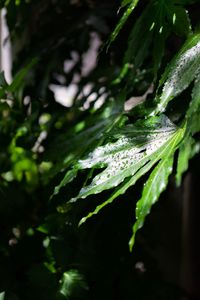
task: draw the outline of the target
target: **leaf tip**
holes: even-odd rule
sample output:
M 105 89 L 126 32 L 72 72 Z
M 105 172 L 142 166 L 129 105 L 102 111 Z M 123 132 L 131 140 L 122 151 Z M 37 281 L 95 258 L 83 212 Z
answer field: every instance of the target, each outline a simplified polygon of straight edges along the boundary
M 79 221 L 78 226 L 79 227 L 85 223 L 87 219 L 87 217 L 84 217 Z
M 129 241 L 129 250 L 132 254 L 133 247 L 135 243 L 135 234 L 134 232 L 130 240 Z

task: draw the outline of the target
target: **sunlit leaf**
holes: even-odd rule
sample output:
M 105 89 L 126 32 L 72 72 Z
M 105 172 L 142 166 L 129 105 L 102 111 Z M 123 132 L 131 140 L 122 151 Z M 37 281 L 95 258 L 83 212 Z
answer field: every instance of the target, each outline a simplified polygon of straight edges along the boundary
M 130 250 L 132 250 L 137 230 L 143 226 L 144 220 L 146 216 L 150 211 L 151 206 L 158 200 L 160 193 L 164 190 L 166 186 L 168 181 L 168 176 L 172 173 L 173 159 L 173 155 L 176 150 L 178 145 L 182 139 L 184 134 L 184 129 L 179 129 L 171 133 L 170 138 L 162 145 L 153 154 L 149 156 L 149 161 L 136 172 L 131 178 L 127 180 L 120 186 L 118 188 L 108 200 L 97 206 L 95 210 L 91 212 L 85 217 L 81 219 L 80 224 L 84 223 L 87 219 L 98 213 L 102 208 L 111 203 L 120 195 L 124 193 L 131 186 L 135 184 L 138 179 L 146 173 L 158 162 L 159 162 L 152 172 L 144 188 L 143 195 L 141 199 L 137 204 L 136 215 L 137 220 L 134 226 L 132 238 L 130 242 Z
M 156 114 L 164 111 L 168 103 L 186 89 L 199 73 L 200 55 L 200 35 L 198 34 L 188 39 L 178 54 L 171 62 L 167 68 L 160 82 L 160 86 L 164 85 L 163 87 L 161 95 L 157 97 L 157 107 L 152 114 Z
M 117 133 L 119 137 L 117 141 L 97 148 L 91 153 L 89 155 L 87 159 L 79 161 L 79 169 L 96 168 L 105 168 L 101 173 L 94 177 L 90 185 L 83 187 L 76 199 L 80 198 L 84 198 L 89 195 L 99 193 L 107 189 L 115 187 L 125 180 L 125 178 L 133 176 L 145 165 L 153 159 L 156 161 L 155 153 L 166 143 L 167 143 L 176 131 L 176 127 L 164 116 L 158 118 L 156 117 L 148 121 L 152 127 L 148 127 L 146 122 L 133 126 L 127 126 Z
M 200 120 L 199 116 L 200 110 L 200 77 L 198 77 L 195 81 L 193 90 L 192 94 L 192 98 L 190 102 L 189 107 L 186 114 L 187 124 L 187 132 L 185 137 L 182 143 L 181 144 L 179 151 L 178 162 L 177 166 L 176 181 L 177 185 L 180 186 L 182 177 L 185 171 L 186 172 L 187 171 L 189 164 L 189 160 L 195 156 L 200 150 L 200 144 L 191 136 L 200 131 Z
M 74 134 L 71 136 L 64 135 L 60 136 L 61 140 L 57 139 L 54 143 L 53 147 L 51 147 L 50 152 L 47 157 L 59 161 L 61 158 L 61 163 L 59 163 L 55 170 L 56 171 L 57 167 L 60 171 L 61 166 L 64 168 L 68 168 L 73 164 L 73 169 L 66 172 L 65 176 L 59 184 L 54 188 L 54 192 L 52 197 L 59 193 L 60 189 L 73 180 L 76 176 L 79 169 L 77 162 L 79 159 L 88 153 L 93 149 L 102 143 L 112 129 L 115 127 L 121 126 L 126 120 L 126 118 L 121 111 L 116 110 L 117 104 L 114 111 L 108 107 L 104 110 L 102 116 L 97 116 L 99 117 L 98 122 L 94 119 L 90 127 L 87 128 L 78 134 Z M 59 150 L 60 155 L 58 158 L 57 154 Z M 95 124 L 93 124 L 95 120 Z M 68 151 L 67 153 L 66 148 Z

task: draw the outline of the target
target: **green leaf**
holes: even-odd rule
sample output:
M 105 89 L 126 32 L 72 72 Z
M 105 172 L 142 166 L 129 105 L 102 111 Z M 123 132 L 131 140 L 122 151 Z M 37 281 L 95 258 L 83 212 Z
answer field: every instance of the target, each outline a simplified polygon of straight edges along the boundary
M 191 33 L 191 25 L 189 17 L 187 10 L 182 7 L 176 6 L 175 7 L 173 13 L 172 19 L 174 30 L 176 34 L 181 36 L 186 37 Z
M 191 25 L 189 16 L 187 10 L 183 7 L 183 3 L 177 3 L 177 1 L 172 0 L 168 0 L 165 4 L 163 1 L 162 6 L 163 4 L 163 10 L 165 15 L 165 19 L 167 19 L 168 23 L 171 27 L 172 31 L 174 31 L 177 35 L 185 37 L 187 37 L 190 32 L 191 34 Z
M 69 271 L 64 273 L 62 277 L 59 292 L 67 299 L 71 299 L 71 297 L 78 297 L 83 291 L 88 289 L 88 287 L 83 277 L 78 271 L 79 270 L 69 270 Z
M 196 142 L 191 136 L 189 136 L 185 138 L 181 144 L 179 151 L 177 167 L 176 178 L 176 185 L 179 186 L 180 186 L 183 174 L 188 170 L 189 162 L 189 160 L 195 156 L 200 150 L 200 143 Z
M 167 158 L 166 158 L 159 162 L 159 163 L 153 171 L 145 184 L 143 191 L 142 198 L 137 202 L 136 211 L 136 221 L 133 227 L 133 234 L 129 242 L 130 251 L 132 251 L 133 246 L 135 241 L 135 237 L 137 230 L 143 227 L 144 221 L 146 217 L 150 212 L 151 207 L 158 199 L 160 195 L 165 189 L 167 185 L 168 181 L 168 176 L 171 174 L 173 165 L 173 156 L 169 157 L 167 155 Z
M 4 300 L 5 298 L 5 292 L 1 292 L 0 295 L 0 300 Z
M 196 113 L 200 108 L 200 76 L 198 76 L 195 81 L 194 83 L 194 87 L 192 93 L 192 100 L 190 102 L 189 107 L 186 114 L 186 117 L 189 121 L 192 117 L 193 118 L 194 113 Z
M 200 34 L 197 34 L 188 39 L 178 54 L 171 62 L 164 73 L 161 79 L 159 87 L 160 87 L 164 84 L 161 95 L 156 98 L 157 106 L 153 111 L 151 115 L 154 115 L 165 111 L 167 105 L 171 100 L 177 96 L 186 89 L 199 73 L 200 55 Z
M 131 2 L 133 0 L 122 0 L 121 3 L 122 8 L 124 6 L 125 6 Z
M 122 28 L 133 11 L 137 5 L 139 1 L 140 0 L 132 0 L 118 23 L 111 35 L 109 40 L 109 44 L 111 44 L 116 38 Z M 130 3 L 126 1 L 125 3 L 129 4 L 127 3 Z
M 187 12 L 183 7 L 175 5 L 173 1 L 170 0 L 166 2 L 160 1 L 149 1 L 148 5 L 144 9 L 141 14 L 137 19 L 129 37 L 128 42 L 128 47 L 126 53 L 125 52 L 124 64 L 129 63 L 135 67 L 136 69 L 142 66 L 143 63 L 148 55 L 153 56 L 153 61 L 151 57 L 148 60 L 153 62 L 154 74 L 156 79 L 158 69 L 159 69 L 163 56 L 165 52 L 165 46 L 166 40 L 170 33 L 170 31 L 174 31 L 177 34 L 182 36 L 187 37 L 191 31 L 191 27 L 189 18 Z M 149 51 L 150 47 L 152 47 L 152 51 Z
M 166 40 L 168 36 L 168 31 L 165 26 L 162 31 L 163 32 L 155 32 L 154 37 L 152 53 L 153 57 L 153 62 L 154 62 L 153 66 L 154 70 L 154 74 L 155 78 L 157 77 L 157 73 L 161 65 L 162 59 L 165 53 L 165 46 Z
M 0 80 L 0 87 L 1 85 L 0 93 L 0 97 L 1 99 L 6 92 L 13 93 L 17 91 L 23 86 L 24 80 L 31 68 L 36 64 L 38 60 L 35 58 L 36 59 L 32 59 L 29 63 L 16 74 L 11 84 L 9 86 L 5 81 L 3 73 L 1 73 Z
M 68 171 L 65 175 L 63 179 L 61 181 L 59 185 L 54 188 L 54 191 L 51 197 L 51 198 L 59 193 L 60 189 L 65 186 L 65 185 L 69 183 L 77 176 L 78 168 L 74 167 L 73 169 Z
M 6 81 L 4 71 L 0 72 L 0 86 L 1 88 L 5 88 L 8 84 Z
M 51 147 L 51 153 L 48 153 L 47 158 L 51 157 L 55 162 L 55 159 L 61 159 L 63 163 L 59 163 L 57 167 L 60 171 L 61 166 L 66 169 L 70 167 L 73 163 L 73 168 L 66 173 L 63 179 L 58 186 L 55 187 L 53 195 L 51 197 L 59 193 L 60 189 L 70 182 L 76 177 L 79 167 L 77 164 L 77 160 L 78 160 L 85 155 L 90 151 L 101 144 L 102 144 L 107 135 L 112 129 L 115 125 L 116 128 L 125 122 L 126 118 L 121 112 L 111 111 L 107 111 L 108 106 L 103 113 L 103 117 L 97 119 L 93 118 L 93 124 L 78 134 L 70 136 L 66 135 L 62 136 L 62 140 L 58 140 L 54 141 L 54 147 Z M 58 158 L 57 153 L 60 153 Z
M 118 186 L 109 199 L 98 205 L 94 211 L 89 213 L 86 217 L 82 218 L 79 224 L 84 223 L 89 218 L 96 214 L 107 205 L 111 203 L 120 195 L 124 193 L 131 186 L 135 184 L 137 180 L 145 174 L 160 160 L 168 156 L 168 152 L 172 154 L 175 152 L 177 145 L 183 137 L 183 129 L 177 129 L 174 124 L 172 124 L 166 116 L 162 115 L 159 117 L 154 117 L 144 121 L 139 121 L 134 125 L 127 126 L 121 129 L 114 137 L 119 138 L 116 142 L 107 144 L 104 146 L 99 147 L 89 154 L 88 158 L 79 162 L 79 169 L 92 168 L 106 168 L 94 178 L 90 185 L 83 187 L 77 197 L 70 200 L 70 202 L 73 202 L 80 198 L 84 198 L 92 194 L 96 194 L 108 189 Z
M 36 58 L 34 59 L 33 59 L 22 69 L 16 74 L 12 82 L 8 87 L 8 91 L 12 93 L 16 91 L 23 83 L 24 80 L 27 75 L 27 74 L 30 70 L 38 61 Z
M 194 134 L 200 131 L 200 122 L 199 118 L 200 108 L 200 74 L 197 75 L 199 75 L 196 79 L 194 83 L 194 87 L 192 93 L 192 99 L 190 102 L 189 107 L 186 113 L 186 117 L 188 126 L 188 132 L 192 134 Z
M 124 63 L 128 63 L 133 64 L 135 68 L 140 68 L 143 63 L 149 51 L 149 47 L 152 40 L 153 31 L 149 30 L 152 23 L 152 15 L 154 11 L 152 5 L 148 5 L 140 16 L 135 23 L 131 32 L 129 36 L 128 43 L 128 47 L 126 53 L 125 51 Z
M 131 252 L 135 241 L 135 236 L 138 230 L 143 226 L 145 218 L 150 212 L 152 205 L 158 200 L 160 195 L 165 189 L 167 185 L 169 176 L 172 172 L 173 168 L 174 153 L 176 150 L 178 145 L 183 138 L 184 130 L 180 129 L 176 133 L 170 141 L 162 151 L 162 159 L 154 169 L 150 175 L 147 181 L 144 185 L 143 191 L 141 199 L 137 202 L 136 209 L 136 221 L 133 227 L 133 234 L 131 238 L 129 244 L 130 250 Z
M 107 205 L 112 203 L 118 196 L 125 193 L 127 189 L 135 184 L 139 178 L 140 178 L 150 170 L 158 161 L 162 161 L 168 154 L 169 148 L 171 152 L 171 155 L 176 149 L 178 144 L 182 138 L 184 133 L 184 129 L 179 129 L 173 132 L 172 132 L 171 136 L 167 142 L 166 142 L 159 148 L 155 152 L 150 158 L 149 156 L 149 161 L 136 172 L 134 176 L 131 177 L 124 181 L 124 183 L 116 189 L 116 191 L 112 194 L 110 198 L 101 204 L 97 206 L 93 212 L 91 212 L 85 217 L 81 219 L 79 225 L 83 223 L 89 218 L 96 214 L 103 208 Z
M 176 182 L 177 186 L 180 186 L 182 178 L 183 175 L 185 171 L 187 171 L 189 164 L 189 160 L 195 156 L 200 150 L 200 146 L 199 142 L 196 142 L 191 136 L 200 131 L 200 121 L 199 117 L 200 111 L 200 76 L 195 80 L 194 87 L 192 93 L 192 99 L 190 102 L 189 107 L 186 113 L 187 127 L 187 132 L 185 137 L 180 147 L 179 152 L 176 177 Z
M 79 198 L 84 198 L 92 194 L 96 194 L 108 189 L 115 187 L 125 180 L 125 178 L 133 176 L 145 165 L 153 159 L 156 161 L 155 153 L 166 143 L 167 143 L 176 131 L 176 127 L 165 116 L 155 117 L 148 120 L 137 123 L 133 126 L 129 125 L 118 132 L 117 136 L 120 136 L 116 142 L 107 144 L 97 148 L 91 153 L 89 155 L 87 159 L 79 161 L 79 169 L 96 168 L 104 168 L 104 170 L 94 178 L 90 185 L 83 187 L 77 197 L 71 201 L 74 201 Z

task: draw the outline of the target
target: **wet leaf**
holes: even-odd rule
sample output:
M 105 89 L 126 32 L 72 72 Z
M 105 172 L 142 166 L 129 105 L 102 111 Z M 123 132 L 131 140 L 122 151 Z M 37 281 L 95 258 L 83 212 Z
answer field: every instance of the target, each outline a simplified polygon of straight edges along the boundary
M 156 102 L 157 100 L 157 108 L 153 111 L 152 115 L 157 114 L 163 112 L 166 108 L 168 103 L 186 89 L 190 84 L 198 75 L 200 70 L 199 66 L 200 62 L 200 35 L 194 35 L 188 39 L 175 58 L 174 58 L 166 69 L 160 82 L 160 86 L 164 85 L 163 87 L 161 95 L 157 97 Z
M 94 177 L 90 185 L 83 187 L 76 199 L 71 200 L 74 201 L 80 198 L 84 198 L 92 194 L 96 194 L 108 189 L 118 186 L 121 183 L 128 177 L 133 176 L 144 166 L 153 160 L 157 161 L 155 153 L 164 145 L 167 143 L 176 131 L 176 127 L 164 116 L 159 117 L 154 117 L 148 121 L 151 127 L 147 126 L 147 122 L 141 122 L 133 126 L 128 126 L 119 131 L 118 135 L 119 137 L 116 142 L 107 144 L 103 146 L 96 148 L 93 152 L 89 154 L 87 159 L 79 161 L 79 169 L 97 168 L 101 168 L 105 169 L 101 173 Z M 157 128 L 155 130 L 155 123 Z

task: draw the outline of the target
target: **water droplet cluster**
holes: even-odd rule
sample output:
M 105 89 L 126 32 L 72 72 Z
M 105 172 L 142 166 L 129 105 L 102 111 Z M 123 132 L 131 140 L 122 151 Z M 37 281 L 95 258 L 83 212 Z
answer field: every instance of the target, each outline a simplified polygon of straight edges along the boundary
M 162 120 L 161 124 L 158 124 L 158 129 L 149 131 L 145 136 L 143 131 L 142 135 L 138 136 L 133 132 L 133 136 L 130 136 L 130 127 L 128 133 L 128 137 L 126 136 L 124 130 L 122 136 L 115 142 L 104 145 L 97 148 L 89 154 L 87 159 L 79 161 L 82 169 L 96 167 L 100 168 L 104 167 L 105 169 L 93 179 L 92 183 L 82 189 L 81 194 L 83 194 L 95 187 L 94 193 L 100 192 L 102 190 L 101 185 L 107 185 L 103 189 L 114 187 L 121 183 L 125 178 L 133 175 L 143 166 L 151 160 L 151 156 L 170 139 L 176 128 L 165 116 Z
M 200 43 L 199 41 L 196 45 L 186 51 L 182 54 L 180 56 L 172 66 L 170 71 L 168 75 L 168 78 L 164 85 L 163 91 L 161 96 L 161 100 L 158 108 L 160 112 L 164 111 L 165 108 L 167 103 L 174 97 L 178 95 L 184 90 L 186 89 L 196 76 L 199 71 L 200 57 Z

